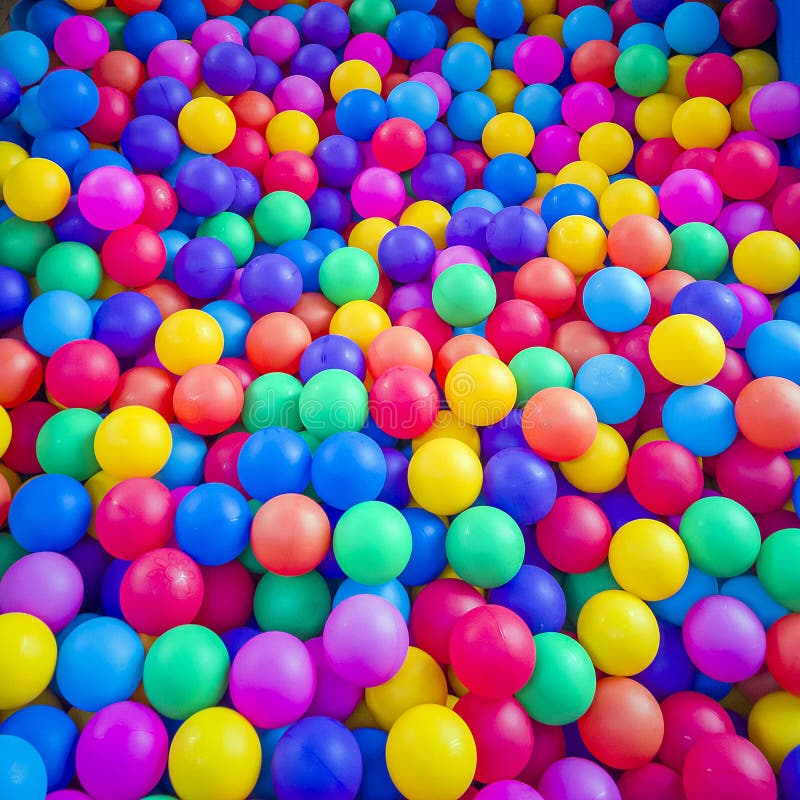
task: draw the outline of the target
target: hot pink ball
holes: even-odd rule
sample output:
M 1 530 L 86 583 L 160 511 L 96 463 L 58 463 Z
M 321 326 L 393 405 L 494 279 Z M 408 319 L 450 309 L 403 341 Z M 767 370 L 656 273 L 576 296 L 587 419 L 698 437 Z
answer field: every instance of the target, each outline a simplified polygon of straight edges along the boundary
M 796 242 L 800 242 L 800 183 L 795 183 L 784 188 L 776 199 L 772 209 L 773 217 L 776 229 L 788 236 Z
M 713 380 L 709 381 L 709 385 L 722 391 L 733 403 L 743 388 L 753 379 L 753 375 L 744 358 L 737 352 L 727 347 L 722 369 Z
M 289 20 L 279 16 L 269 16 L 258 20 L 252 28 L 249 37 L 249 46 L 253 54 L 267 57 L 279 64 L 287 63 L 300 46 L 300 34 L 294 24 Z
M 103 25 L 93 17 L 82 15 L 75 15 L 64 20 L 57 28 L 54 35 L 54 48 L 58 56 L 65 65 L 81 70 L 90 69 L 98 59 L 109 51 L 110 43 L 109 34 Z
M 736 296 L 742 307 L 743 319 L 739 329 L 727 344 L 731 347 L 738 349 L 744 348 L 750 335 L 755 328 L 764 323 L 773 319 L 773 310 L 769 299 L 761 292 L 753 287 L 743 284 L 733 283 L 728 287 Z
M 571 85 L 564 93 L 562 104 L 562 115 L 564 122 L 576 131 L 584 132 L 593 125 L 604 122 L 609 122 L 613 119 L 615 111 L 615 104 L 611 92 L 604 86 L 591 80 Z
M 321 88 L 312 79 L 302 75 L 289 75 L 276 86 L 272 98 L 276 111 L 280 112 L 288 110 L 301 111 L 316 120 L 324 109 L 324 95 Z
M 722 53 L 708 53 L 698 57 L 691 65 L 687 71 L 685 81 L 686 89 L 690 97 L 711 97 L 726 105 L 733 103 L 741 93 L 743 84 L 743 73 L 736 61 L 731 57 Z
M 722 149 L 714 165 L 713 176 L 723 193 L 737 200 L 745 200 L 754 199 L 766 193 L 774 184 L 778 175 L 778 160 L 770 149 L 764 145 L 754 141 L 741 140 L 726 144 Z
M 712 223 L 717 217 L 722 209 L 723 197 L 719 186 L 713 178 L 704 172 L 694 169 L 683 169 L 673 173 L 665 179 L 658 193 L 662 213 L 673 225 L 680 225 L 690 222 L 699 222 Z
M 624 772 L 617 781 L 622 800 L 685 800 L 681 775 L 663 764 L 652 762 L 641 767 Z
M 241 45 L 243 41 L 241 35 L 236 27 L 227 21 L 220 19 L 212 19 L 202 23 L 194 30 L 191 40 L 191 44 L 201 59 L 213 45 L 225 42 L 230 42 Z
M 308 640 L 305 644 L 313 662 L 316 676 L 316 686 L 313 698 L 307 712 L 307 716 L 328 716 L 343 722 L 347 719 L 356 707 L 363 695 L 363 689 L 341 678 L 334 672 L 327 659 L 324 650 L 322 636 Z
M 217 566 L 201 566 L 204 584 L 204 592 L 203 603 L 193 623 L 209 628 L 219 634 L 245 625 L 252 614 L 254 590 L 253 580 L 244 565 L 237 561 Z
M 712 176 L 714 165 L 718 156 L 718 151 L 711 148 L 692 148 L 682 152 L 675 158 L 672 167 L 672 172 L 688 169 L 692 169 L 699 170 Z
M 653 139 L 643 143 L 635 157 L 635 168 L 637 177 L 646 183 L 659 186 L 671 172 L 674 163 L 680 154 L 684 152 L 674 139 L 664 137 Z
M 406 199 L 406 192 L 405 185 L 402 179 L 397 173 L 383 167 L 370 167 L 359 174 L 353 183 L 351 191 L 351 200 L 357 213 L 364 218 L 379 217 L 390 219 L 399 214 Z
M 390 436 L 402 439 L 411 439 L 422 435 L 433 426 L 440 407 L 440 399 L 437 387 L 428 375 L 414 366 L 399 365 L 390 368 L 377 377 L 370 391 L 370 413 L 380 429 Z
M 475 795 L 475 800 L 542 800 L 542 796 L 534 789 L 529 785 L 519 780 L 502 780 L 488 784 Z
M 556 174 L 566 165 L 575 161 L 579 160 L 579 148 L 580 136 L 578 132 L 567 125 L 552 125 L 544 128 L 538 133 L 535 139 L 531 157 L 534 164 L 540 171 Z
M 628 359 L 639 371 L 644 381 L 646 393 L 650 394 L 661 392 L 674 388 L 673 384 L 661 375 L 655 368 L 649 354 L 649 340 L 653 330 L 652 326 L 642 325 L 622 335 L 616 345 L 615 353 Z
M 118 230 L 134 223 L 142 213 L 145 203 L 145 193 L 139 179 L 127 169 L 115 166 L 104 166 L 92 171 L 82 181 L 78 190 L 78 203 L 80 211 L 87 221 L 96 227 L 108 231 Z
M 170 40 L 158 44 L 151 52 L 147 60 L 147 67 L 150 77 L 168 76 L 176 79 L 191 89 L 197 86 L 202 79 L 202 57 L 193 46 L 186 42 L 179 40 Z
M 55 351 L 47 363 L 45 371 L 45 385 L 52 399 L 66 408 L 100 408 L 110 399 L 119 379 L 119 364 L 113 352 L 101 342 L 88 339 L 81 339 L 65 343 Z
M 559 44 L 551 37 L 538 35 L 530 37 L 520 44 L 513 57 L 513 64 L 514 70 L 518 76 L 525 84 L 544 83 L 551 83 L 557 79 L 564 66 L 564 54 Z
M 532 302 L 522 299 L 511 299 L 497 305 L 486 320 L 485 337 L 496 349 L 499 357 L 507 363 L 522 350 L 531 347 L 546 347 L 549 341 L 551 332 L 550 321 L 544 312 Z
M 641 102 L 641 98 L 630 95 L 618 88 L 612 90 L 612 96 L 614 100 L 615 106 L 614 116 L 612 121 L 620 125 L 630 132 L 635 132 L 635 114 L 638 107 Z
M 344 60 L 362 60 L 372 65 L 383 78 L 391 69 L 393 57 L 391 48 L 387 41 L 376 33 L 364 32 L 356 35 L 346 44 L 344 52 Z

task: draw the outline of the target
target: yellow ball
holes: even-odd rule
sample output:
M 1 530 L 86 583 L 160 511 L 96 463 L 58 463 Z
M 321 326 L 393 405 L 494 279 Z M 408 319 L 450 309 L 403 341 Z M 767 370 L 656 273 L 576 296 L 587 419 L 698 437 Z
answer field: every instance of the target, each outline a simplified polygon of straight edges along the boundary
M 589 190 L 598 201 L 610 184 L 608 175 L 601 167 L 596 164 L 585 161 L 574 161 L 564 166 L 556 175 L 554 185 L 559 185 L 567 183 L 580 185 Z
M 475 427 L 461 420 L 450 409 L 441 409 L 437 414 L 434 424 L 422 435 L 412 440 L 412 452 L 415 452 L 426 443 L 435 439 L 447 438 L 461 441 L 472 449 L 476 454 L 480 455 L 480 437 Z
M 679 535 L 667 525 L 659 521 L 650 519 L 638 519 L 627 523 L 618 529 L 612 538 L 609 551 L 609 563 L 613 577 L 623 589 L 646 601 L 658 601 L 672 596 L 682 587 L 688 575 L 689 559 L 685 545 Z
M 482 144 L 487 155 L 492 158 L 505 153 L 515 153 L 527 157 L 532 151 L 535 136 L 533 126 L 524 116 L 511 112 L 506 112 L 499 114 L 491 119 L 484 128 L 482 135 Z
M 676 54 L 668 59 L 668 77 L 661 91 L 674 96 L 683 101 L 688 100 L 690 96 L 687 91 L 685 81 L 687 72 L 697 57 L 686 54 Z
M 388 730 L 404 712 L 419 705 L 426 704 L 445 705 L 448 692 L 447 682 L 445 676 L 437 662 L 425 651 L 413 646 L 408 649 L 406 658 L 401 668 L 393 677 L 383 684 L 365 689 L 365 695 L 367 707 L 381 727 Z
M 0 710 L 16 709 L 33 701 L 46 689 L 54 673 L 57 655 L 57 647 L 55 637 L 46 624 L 34 616 L 24 613 L 0 613 Z
M 236 121 L 232 111 L 223 101 L 215 97 L 197 97 L 184 106 L 178 117 L 178 129 L 183 142 L 191 149 L 199 153 L 210 154 L 218 153 L 228 147 L 233 140 L 236 130 Z
M 731 129 L 731 117 L 726 107 L 716 99 L 708 97 L 694 97 L 682 103 L 673 115 L 672 130 L 675 140 L 685 149 L 700 147 L 719 148 L 727 138 Z
M 738 279 L 743 283 L 751 286 L 766 294 L 774 294 L 785 291 L 800 278 L 800 250 L 795 242 L 787 236 L 777 231 L 758 231 L 745 236 L 735 248 L 732 257 L 733 269 Z
M 537 17 L 547 14 L 554 14 L 557 8 L 557 0 L 522 0 L 522 4 L 524 12 L 524 19 L 529 22 Z
M 513 71 L 502 69 L 496 69 L 491 71 L 488 81 L 480 90 L 492 100 L 498 113 L 512 113 L 517 96 L 525 86 L 521 80 Z
M 564 18 L 554 12 L 536 17 L 528 27 L 527 32 L 529 36 L 542 35 L 551 38 L 563 48 L 565 45 L 563 33 Z
M 47 221 L 57 216 L 66 206 L 71 192 L 69 178 L 61 166 L 46 158 L 26 158 L 15 165 L 8 171 L 3 182 L 3 199 L 14 214 L 23 219 L 35 222 Z
M 756 93 L 760 90 L 761 86 L 752 86 L 744 89 L 737 99 L 730 105 L 730 112 L 732 128 L 737 132 L 755 130 L 755 126 L 752 122 L 750 115 L 750 105 Z
M 579 156 L 581 160 L 590 162 L 598 165 L 609 175 L 622 172 L 631 160 L 634 149 L 632 136 L 622 126 L 612 122 L 602 122 L 591 126 L 581 137 L 579 144 Z
M 11 441 L 12 430 L 12 426 L 10 418 L 5 408 L 0 406 L 0 456 L 1 458 L 6 451 Z
M 471 19 L 475 18 L 476 11 L 478 0 L 455 0 L 456 7 L 461 14 Z
M 788 752 L 800 744 L 800 697 L 784 691 L 777 691 L 763 696 L 754 704 L 748 719 L 748 737 L 764 754 L 774 769 L 778 771 Z
M 653 613 L 643 600 L 625 591 L 612 589 L 598 593 L 588 599 L 579 613 L 577 624 L 578 641 L 586 650 L 597 668 L 608 675 L 619 676 L 629 676 L 639 673 L 652 663 L 657 653 L 660 637 L 657 621 Z
M 481 462 L 474 450 L 458 439 L 438 438 L 426 443 L 413 453 L 408 470 L 408 485 L 414 499 L 423 508 L 437 515 L 454 515 L 468 508 L 477 498 L 481 490 L 483 477 Z
M 391 779 L 401 794 L 409 800 L 457 800 L 471 784 L 477 764 L 477 751 L 473 736 L 468 726 L 458 714 L 443 705 L 424 704 L 406 711 L 391 728 L 386 744 L 386 762 Z
M 105 6 L 105 0 L 65 0 L 66 3 L 75 10 L 85 12 L 89 12 L 97 10 Z
M 648 348 L 650 357 L 657 371 L 666 379 L 681 386 L 693 386 L 706 383 L 714 378 L 721 370 L 725 357 L 725 344 L 718 330 L 706 319 L 690 314 L 678 314 L 667 317 L 656 325 L 650 337 Z
M 183 800 L 244 800 L 250 795 L 259 777 L 262 760 L 260 740 L 253 726 L 239 713 L 228 708 L 215 707 L 202 710 L 192 715 L 180 726 L 170 746 L 168 766 L 170 779 L 177 795 Z
M 319 142 L 319 131 L 315 122 L 311 117 L 301 111 L 287 110 L 276 114 L 268 124 L 266 131 L 266 139 L 270 152 L 274 154 L 286 151 L 298 151 L 308 156 L 312 155 Z
M 567 265 L 576 277 L 581 277 L 594 270 L 602 267 L 607 253 L 607 236 L 601 225 L 591 218 L 578 215 L 571 215 L 558 220 L 550 229 L 547 242 L 547 255 Z
M 543 197 L 555 184 L 556 175 L 552 173 L 541 172 L 537 174 L 537 180 L 536 187 L 534 191 L 533 197 Z
M 599 203 L 599 210 L 602 222 L 609 229 L 624 217 L 633 214 L 645 215 L 657 219 L 660 211 L 658 200 L 654 190 L 646 183 L 640 180 L 627 178 L 616 181 L 601 195 Z
M 330 322 L 330 333 L 346 336 L 356 342 L 365 354 L 373 339 L 381 332 L 391 327 L 391 321 L 385 310 L 380 306 L 368 300 L 356 300 L 346 303 L 337 309 Z
M 122 407 L 112 411 L 103 419 L 95 434 L 94 443 L 94 452 L 101 469 L 120 480 L 136 477 L 151 477 L 161 470 L 168 460 L 172 445 L 172 435 L 168 424 L 157 412 L 147 407 L 134 405 Z
M 97 534 L 95 526 L 95 517 L 98 506 L 107 493 L 122 480 L 115 477 L 104 471 L 99 471 L 92 476 L 84 483 L 84 487 L 89 495 L 92 505 L 93 512 L 89 527 L 88 532 L 93 538 L 97 538 Z
M 634 453 L 646 444 L 656 441 L 670 441 L 668 435 L 663 427 L 657 427 L 642 433 L 637 439 L 630 451 Z
M 745 49 L 735 53 L 732 57 L 739 66 L 743 74 L 743 87 L 762 86 L 779 80 L 779 69 L 777 61 L 768 53 L 759 49 Z
M 494 55 L 494 41 L 476 27 L 467 27 L 458 29 L 449 39 L 447 45 L 448 50 L 456 44 L 467 42 L 477 44 L 483 48 L 492 59 Z
M 660 92 L 644 98 L 637 107 L 635 114 L 635 128 L 640 137 L 646 141 L 657 138 L 672 138 L 672 121 L 675 113 L 681 104 L 681 98 L 664 92 Z
M 494 424 L 506 417 L 515 406 L 517 387 L 513 374 L 506 364 L 498 358 L 485 354 L 473 354 L 464 357 L 455 363 L 448 372 L 445 382 L 444 390 L 448 405 L 455 415 L 464 422 L 477 426 L 485 426 Z
M 23 148 L 12 142 L 5 141 L 0 143 L 0 187 L 1 189 L 9 172 L 18 164 L 29 158 L 28 152 Z
M 372 64 L 358 59 L 341 62 L 333 72 L 330 79 L 330 91 L 334 100 L 338 103 L 345 94 L 356 89 L 368 89 L 380 95 L 382 88 L 381 76 Z
M 422 200 L 411 204 L 402 214 L 400 220 L 400 225 L 407 225 L 419 228 L 429 235 L 438 249 L 444 249 L 447 245 L 445 233 L 446 227 L 450 220 L 450 214 L 444 206 L 431 200 Z
M 607 492 L 615 488 L 624 480 L 629 456 L 628 448 L 620 433 L 612 427 L 599 422 L 597 435 L 588 451 L 576 459 L 560 463 L 560 469 L 565 478 L 574 486 L 582 491 L 593 493 Z
M 216 363 L 221 357 L 224 344 L 223 332 L 218 322 L 208 313 L 194 309 L 184 309 L 169 315 L 158 328 L 155 339 L 155 351 L 160 361 L 167 370 L 177 375 L 183 375 L 196 366 Z
M 378 248 L 385 235 L 396 227 L 390 220 L 378 217 L 364 219 L 356 224 L 351 231 L 348 240 L 348 245 L 361 249 L 370 254 L 374 260 L 378 263 Z
M 453 694 L 448 697 L 455 696 L 457 700 L 468 693 L 468 689 L 458 677 L 452 667 L 452 665 L 447 665 L 447 680 Z M 452 577 L 458 578 L 455 574 Z

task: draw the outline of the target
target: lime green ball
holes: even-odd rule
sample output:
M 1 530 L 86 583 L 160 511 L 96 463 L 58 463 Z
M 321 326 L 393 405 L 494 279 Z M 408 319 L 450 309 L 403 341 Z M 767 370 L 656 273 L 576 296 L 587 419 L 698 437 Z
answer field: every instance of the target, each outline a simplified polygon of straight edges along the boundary
M 533 637 L 536 649 L 536 659 L 533 675 L 525 686 L 515 696 L 531 718 L 546 725 L 564 725 L 574 722 L 586 712 L 594 698 L 596 686 L 596 675 L 594 666 L 587 652 L 575 639 L 559 632 L 543 632 Z
M 789 528 L 774 532 L 763 542 L 756 566 L 758 578 L 770 596 L 779 603 L 794 612 L 800 612 L 800 581 L 798 577 L 798 564 L 800 564 L 800 528 Z
M 275 247 L 292 240 L 304 238 L 310 229 L 311 223 L 311 216 L 309 208 L 306 202 L 296 194 L 285 191 L 276 191 L 267 195 L 260 200 L 254 212 L 254 224 L 259 235 L 266 243 Z
M 360 431 L 366 422 L 368 414 L 368 393 L 363 383 L 353 374 L 344 370 L 330 369 L 315 374 L 303 387 L 299 399 L 299 415 L 304 427 L 315 436 L 322 440 L 335 433 L 345 431 Z
M 567 618 L 574 626 L 577 622 L 578 615 L 585 604 L 591 597 L 604 591 L 621 588 L 612 575 L 609 564 L 606 562 L 599 567 L 587 573 L 579 573 L 566 575 L 563 585 L 567 608 Z
M 206 219 L 200 224 L 197 233 L 197 237 L 210 237 L 218 239 L 228 246 L 234 256 L 236 265 L 243 266 L 250 258 L 253 252 L 255 241 L 254 233 L 250 224 L 243 216 L 230 212 L 223 212 Z
M 298 431 L 302 428 L 299 411 L 299 400 L 303 386 L 298 379 L 285 373 L 274 372 L 260 376 L 249 385 L 244 395 L 244 405 L 242 413 L 242 420 L 246 429 L 251 433 L 268 427 L 278 426 Z
M 527 402 L 534 394 L 543 389 L 553 387 L 573 388 L 574 379 L 572 369 L 567 361 L 559 352 L 546 347 L 530 347 L 522 350 L 513 357 L 508 365 L 514 377 L 517 387 L 517 397 L 516 404 L 518 408 L 524 407 Z
M 378 266 L 370 255 L 361 249 L 353 247 L 343 247 L 334 250 L 325 257 L 320 266 L 319 273 L 319 282 L 322 293 L 334 304 L 340 306 L 355 300 L 368 300 L 375 292 L 378 286 L 379 278 Z
M 327 583 L 319 572 L 312 571 L 297 577 L 286 577 L 267 572 L 258 583 L 254 598 L 254 613 L 259 626 L 264 631 L 283 631 L 294 635 L 303 640 L 307 640 L 320 634 L 331 609 L 331 595 Z
M 28 554 L 28 551 L 24 550 L 9 533 L 0 533 L 0 580 L 10 566 L 15 563 L 24 556 Z
M 92 14 L 105 28 L 109 35 L 111 50 L 126 50 L 124 39 L 124 29 L 130 17 L 122 12 L 114 6 L 110 6 L 99 9 Z
M 483 321 L 495 307 L 497 297 L 495 285 L 490 275 L 478 265 L 465 263 L 454 265 L 444 270 L 435 280 L 432 293 L 433 305 L 440 318 L 451 325 L 461 327 L 470 327 Z
M 713 226 L 702 222 L 690 222 L 679 226 L 671 232 L 672 249 L 667 268 L 683 271 L 698 280 L 714 280 L 725 270 L 729 256 L 729 247 L 722 233 Z
M 33 276 L 39 260 L 45 252 L 56 243 L 56 238 L 52 228 L 43 222 L 32 222 L 16 217 L 11 217 L 0 223 L 0 264 L 13 268 L 29 276 Z
M 395 579 L 408 564 L 412 550 L 412 536 L 408 522 L 398 509 L 386 503 L 378 501 L 366 501 L 354 505 L 343 514 L 335 528 L 333 538 L 333 548 L 337 563 L 349 578 L 364 585 L 379 585 Z
M 492 588 L 505 584 L 516 575 L 523 563 L 525 551 L 524 537 L 519 526 L 510 515 L 500 509 L 490 506 L 475 506 L 464 511 L 454 518 L 447 532 L 445 541 L 447 558 L 454 571 L 465 581 L 479 587 Z
M 147 654 L 144 665 L 143 686 L 148 699 L 157 712 L 173 719 L 184 720 L 198 711 L 217 705 L 226 691 L 230 666 L 230 661 L 226 647 L 221 638 L 211 630 L 199 625 L 188 624 L 179 626 L 167 631 L 156 639 Z
M 385 35 L 387 27 L 397 14 L 391 0 L 354 0 L 349 9 L 348 13 L 352 35 L 368 32 L 376 33 L 381 36 Z
M 57 290 L 64 290 L 72 292 L 87 300 L 93 297 L 99 288 L 103 277 L 103 269 L 100 259 L 95 251 L 86 245 L 78 242 L 61 242 L 48 249 L 40 258 L 36 270 L 36 280 L 42 292 Z
M 659 48 L 648 44 L 636 44 L 622 51 L 615 65 L 615 78 L 620 89 L 629 94 L 636 97 L 645 97 L 656 93 L 664 86 L 669 74 L 669 67 L 667 58 Z
M 102 417 L 92 410 L 80 408 L 71 408 L 58 412 L 46 421 L 40 430 L 36 442 L 36 451 L 37 457 L 44 472 L 64 474 L 82 482 L 98 472 L 100 468 L 94 452 L 94 440 L 96 432 L 102 421 Z
M 753 516 L 744 506 L 729 498 L 718 496 L 713 496 L 700 499 L 689 506 L 682 516 L 679 528 L 679 534 L 685 545 L 692 564 L 703 572 L 716 577 L 727 578 L 742 574 L 750 569 L 757 559 L 761 546 L 760 530 Z

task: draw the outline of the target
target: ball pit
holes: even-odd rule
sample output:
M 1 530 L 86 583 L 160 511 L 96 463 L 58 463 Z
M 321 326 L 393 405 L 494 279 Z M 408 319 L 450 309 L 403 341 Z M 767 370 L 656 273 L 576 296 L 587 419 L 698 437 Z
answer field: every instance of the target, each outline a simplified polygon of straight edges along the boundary
M 373 800 L 404 797 L 410 800 L 792 800 L 800 787 L 799 539 L 800 379 L 800 76 L 790 34 L 799 20 L 792 0 L 614 0 L 38 0 L 20 0 L 0 41 L 0 795 L 11 800 Z

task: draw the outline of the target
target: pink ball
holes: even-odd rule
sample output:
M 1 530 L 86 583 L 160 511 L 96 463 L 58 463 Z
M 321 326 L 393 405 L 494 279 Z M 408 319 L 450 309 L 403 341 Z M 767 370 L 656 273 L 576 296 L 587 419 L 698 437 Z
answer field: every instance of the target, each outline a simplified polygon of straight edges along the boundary
M 796 242 L 800 242 L 800 183 L 794 183 L 783 189 L 774 202 L 772 211 L 776 229 L 788 236 Z
M 641 767 L 624 772 L 618 780 L 618 787 L 623 800 L 685 800 L 681 775 L 668 767 L 658 763 L 652 762 Z
M 437 97 L 439 104 L 439 119 L 448 111 L 452 98 L 452 91 L 446 80 L 439 74 L 429 70 L 414 72 L 413 77 L 414 81 L 422 83 L 426 85 L 433 90 Z
M 432 266 L 430 279 L 433 284 L 439 276 L 446 269 L 457 264 L 467 263 L 476 265 L 491 275 L 491 267 L 485 256 L 477 250 L 467 245 L 454 245 L 443 250 L 438 254 Z
M 236 27 L 227 21 L 220 19 L 211 19 L 199 25 L 192 34 L 191 45 L 202 59 L 210 48 L 219 43 L 230 42 L 241 45 L 243 41 L 241 35 Z
M 751 233 L 762 230 L 774 230 L 774 223 L 769 210 L 760 204 L 752 201 L 742 201 L 732 203 L 724 208 L 714 222 L 714 226 L 722 233 L 728 245 L 730 251 L 732 252 L 742 239 Z
M 566 165 L 575 161 L 579 160 L 579 149 L 580 135 L 568 125 L 552 125 L 544 128 L 538 133 L 535 139 L 531 157 L 534 164 L 540 171 L 556 174 Z
M 249 37 L 249 46 L 253 54 L 268 57 L 280 65 L 286 63 L 298 51 L 300 44 L 300 34 L 294 24 L 289 20 L 279 16 L 269 16 L 258 20 L 252 28 Z
M 254 584 L 251 575 L 240 561 L 233 561 L 219 566 L 201 566 L 204 585 L 203 602 L 193 624 L 201 625 L 221 634 L 235 628 L 245 626 L 253 611 Z
M 78 192 L 78 203 L 80 211 L 86 220 L 97 228 L 108 231 L 118 230 L 134 223 L 142 213 L 145 203 L 145 193 L 139 179 L 127 169 L 115 166 L 104 166 L 90 172 L 81 183 Z
M 737 141 L 727 144 L 722 148 L 714 166 L 713 176 L 722 191 L 730 197 L 740 200 L 754 199 L 766 193 L 774 184 L 778 175 L 778 160 L 768 147 L 754 141 Z
M 538 35 L 530 37 L 520 44 L 513 57 L 513 68 L 517 75 L 525 84 L 544 83 L 551 83 L 557 79 L 564 67 L 564 54 L 559 44 L 551 37 Z
M 762 87 L 754 96 L 750 105 L 750 114 L 751 120 L 757 131 L 776 139 L 786 139 L 800 133 L 800 85 L 787 81 L 778 81 Z
M 378 72 L 381 77 L 385 77 L 391 69 L 393 57 L 391 47 L 385 39 L 377 34 L 370 32 L 366 32 L 355 35 L 345 46 L 344 60 L 362 60 L 372 65 Z
M 419 368 L 407 365 L 398 365 L 389 368 L 377 377 L 370 391 L 370 411 L 379 428 L 390 436 L 402 439 L 410 439 L 420 436 L 432 428 L 440 406 L 439 392 L 431 378 Z
M 52 792 L 47 794 L 46 800 L 91 800 L 90 796 L 83 792 L 76 790 L 66 789 Z
M 311 79 L 303 75 L 290 75 L 283 79 L 275 88 L 272 99 L 277 112 L 289 110 L 301 111 L 316 120 L 324 109 L 324 95 L 321 88 Z
M 720 31 L 724 39 L 737 48 L 750 48 L 761 44 L 767 40 L 775 30 L 777 19 L 777 9 L 775 3 L 770 0 L 733 0 L 724 7 L 720 16 Z
M 774 140 L 755 130 L 749 130 L 745 131 L 738 131 L 731 134 L 724 143 L 724 146 L 736 142 L 746 141 L 751 142 L 756 142 L 767 147 L 774 156 L 776 161 L 780 161 L 780 149 Z
M 741 93 L 743 84 L 743 73 L 737 62 L 731 57 L 722 53 L 707 53 L 700 56 L 692 63 L 687 72 L 685 81 L 686 89 L 690 97 L 711 97 L 726 105 L 733 103 Z
M 38 617 L 56 634 L 72 621 L 80 609 L 84 595 L 84 586 L 81 573 L 69 558 L 59 553 L 51 552 L 35 552 L 21 558 L 10 566 L 0 581 L 0 613 L 22 612 Z
M 630 132 L 635 132 L 635 114 L 638 107 L 641 102 L 641 98 L 630 95 L 618 88 L 612 90 L 612 96 L 614 100 L 615 106 L 614 116 L 612 121 L 620 125 Z
M 743 388 L 754 378 L 744 358 L 737 352 L 727 347 L 722 369 L 713 380 L 709 381 L 709 385 L 722 391 L 733 403 Z
M 680 170 L 691 169 L 699 170 L 710 175 L 712 174 L 714 165 L 718 156 L 718 151 L 711 148 L 692 148 L 679 154 L 673 163 L 671 171 L 675 172 Z
M 82 15 L 76 15 L 66 19 L 59 25 L 54 34 L 54 48 L 58 56 L 65 65 L 81 70 L 90 69 L 96 61 L 109 51 L 110 43 L 109 34 L 103 25 L 93 17 Z
M 582 133 L 595 124 L 609 122 L 613 119 L 615 111 L 615 104 L 611 92 L 604 86 L 591 80 L 571 85 L 564 94 L 562 104 L 562 116 L 565 123 L 575 130 Z
M 147 60 L 147 67 L 150 77 L 168 76 L 176 79 L 191 89 L 197 86 L 202 79 L 202 58 L 196 49 L 188 43 L 180 40 L 170 40 L 158 44 L 151 52 Z
M 676 226 L 691 222 L 699 222 L 712 223 L 718 216 L 722 208 L 722 192 L 714 179 L 704 172 L 694 169 L 685 169 L 674 172 L 666 178 L 659 191 L 658 196 L 662 212 L 667 219 Z
M 306 712 L 314 696 L 316 681 L 313 661 L 303 642 L 293 635 L 280 631 L 271 631 L 254 636 L 239 650 L 232 663 L 229 688 L 234 707 L 254 725 L 263 728 L 278 728 L 296 721 Z
M 312 659 L 316 675 L 316 686 L 315 693 L 307 712 L 307 716 L 326 716 L 344 722 L 355 709 L 363 695 L 363 689 L 343 679 L 336 674 L 330 665 L 324 651 L 322 637 L 316 637 L 306 641 L 306 647 Z
M 529 785 L 518 780 L 502 780 L 488 784 L 476 794 L 474 800 L 542 800 L 542 796 Z
M 761 292 L 753 287 L 743 284 L 734 283 L 727 286 L 736 296 L 742 306 L 743 320 L 737 333 L 729 340 L 728 345 L 733 348 L 740 349 L 744 348 L 750 335 L 755 328 L 764 323 L 773 319 L 773 310 L 769 299 Z
M 549 765 L 558 760 L 564 758 L 566 746 L 563 730 L 560 726 L 552 726 L 543 724 L 533 720 L 532 724 L 535 745 L 529 761 L 516 779 L 532 786 L 537 785 L 542 775 Z
M 507 363 L 522 350 L 531 347 L 546 347 L 550 338 L 551 328 L 549 319 L 537 305 L 525 299 L 511 299 L 497 305 L 486 320 L 485 337 L 496 349 L 499 357 Z
M 406 198 L 406 192 L 405 185 L 401 177 L 394 171 L 381 167 L 370 167 L 359 174 L 353 183 L 351 191 L 351 200 L 354 208 L 359 215 L 365 218 L 374 217 L 381 217 L 389 220 L 400 213 Z
M 671 172 L 675 160 L 684 152 L 674 139 L 664 137 L 652 139 L 643 143 L 636 156 L 635 163 L 636 174 L 639 179 L 651 185 L 659 186 Z
M 644 381 L 646 393 L 650 394 L 667 391 L 675 388 L 673 384 L 661 375 L 655 368 L 649 354 L 649 341 L 653 330 L 652 326 L 642 325 L 622 335 L 616 345 L 615 353 L 628 359 L 639 371 Z
M 441 67 L 446 51 L 442 48 L 433 48 L 428 54 L 419 59 L 412 61 L 409 68 L 409 75 L 413 78 L 420 73 L 429 72 L 441 74 Z
M 76 751 L 76 767 L 79 781 L 95 800 L 135 800 L 149 794 L 157 785 L 167 766 L 169 740 L 165 726 L 156 712 L 136 702 L 125 701 L 112 704 L 100 710 L 88 721 L 79 738 Z

